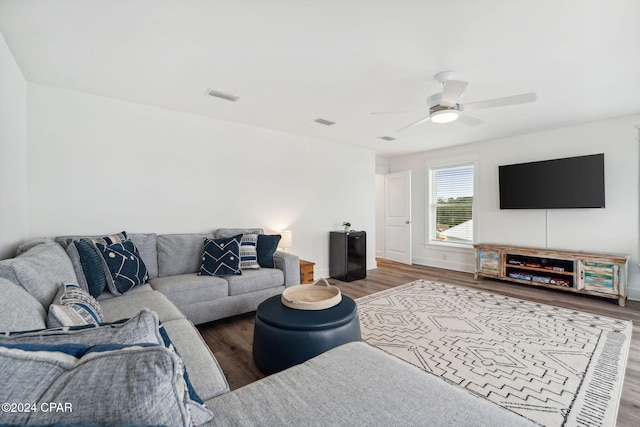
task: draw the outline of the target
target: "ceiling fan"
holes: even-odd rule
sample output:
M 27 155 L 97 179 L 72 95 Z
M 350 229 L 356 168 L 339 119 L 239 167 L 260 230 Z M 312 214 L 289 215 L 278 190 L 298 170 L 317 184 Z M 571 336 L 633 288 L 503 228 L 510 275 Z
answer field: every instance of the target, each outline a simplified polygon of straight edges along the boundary
M 459 103 L 468 84 L 467 82 L 458 80 L 450 80 L 454 72 L 448 71 L 437 73 L 434 77 L 442 86 L 442 92 L 429 96 L 426 101 L 429 108 L 429 115 L 399 129 L 399 131 L 418 125 L 427 121 L 431 121 L 435 123 L 449 123 L 458 120 L 462 123 L 471 126 L 475 126 L 484 122 L 474 117 L 467 115 L 466 112 L 469 111 L 513 105 L 534 102 L 537 97 L 536 93 L 528 93 L 506 97 L 464 104 Z

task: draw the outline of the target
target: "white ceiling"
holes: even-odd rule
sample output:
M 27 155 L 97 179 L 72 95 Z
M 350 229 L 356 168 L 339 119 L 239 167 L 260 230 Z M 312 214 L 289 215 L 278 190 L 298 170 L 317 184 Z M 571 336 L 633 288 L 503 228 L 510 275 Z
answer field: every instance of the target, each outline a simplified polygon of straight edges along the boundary
M 0 29 L 27 81 L 66 88 L 369 148 L 383 157 L 639 113 L 640 110 L 640 0 L 629 0 L 223 0 L 0 0 Z M 430 122 L 396 133 L 399 128 L 426 115 L 426 97 L 441 90 L 433 75 L 443 70 L 453 70 L 455 79 L 469 81 L 464 103 L 536 91 L 539 99 L 534 103 L 472 112 L 486 123 L 472 128 L 456 122 L 442 126 Z M 208 88 L 240 96 L 235 103 L 203 95 Z M 411 113 L 373 116 L 374 111 L 407 111 Z M 337 123 L 329 128 L 313 121 L 320 117 Z M 377 138 L 384 134 L 398 139 L 389 143 Z

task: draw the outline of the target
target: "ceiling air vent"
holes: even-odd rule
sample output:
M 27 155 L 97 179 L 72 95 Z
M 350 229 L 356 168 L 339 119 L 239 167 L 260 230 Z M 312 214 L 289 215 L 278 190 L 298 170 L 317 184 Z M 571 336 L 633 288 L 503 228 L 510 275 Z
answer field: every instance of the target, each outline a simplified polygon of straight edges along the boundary
M 330 126 L 335 124 L 336 123 L 325 119 L 319 118 L 315 120 L 315 122 L 323 125 Z
M 377 138 L 379 138 L 379 139 L 387 141 L 393 141 L 397 139 L 389 136 L 381 136 Z
M 234 102 L 238 100 L 240 98 L 237 96 L 225 93 L 210 89 L 206 89 L 208 90 L 205 93 L 205 95 L 211 96 Z

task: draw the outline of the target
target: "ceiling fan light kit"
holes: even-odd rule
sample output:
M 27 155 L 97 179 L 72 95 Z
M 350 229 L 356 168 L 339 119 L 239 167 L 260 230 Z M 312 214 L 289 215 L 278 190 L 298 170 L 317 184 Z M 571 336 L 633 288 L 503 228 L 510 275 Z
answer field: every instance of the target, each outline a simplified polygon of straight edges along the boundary
M 431 113 L 430 118 L 432 122 L 442 124 L 449 123 L 454 121 L 458 119 L 459 115 L 458 111 L 453 109 L 442 110 Z

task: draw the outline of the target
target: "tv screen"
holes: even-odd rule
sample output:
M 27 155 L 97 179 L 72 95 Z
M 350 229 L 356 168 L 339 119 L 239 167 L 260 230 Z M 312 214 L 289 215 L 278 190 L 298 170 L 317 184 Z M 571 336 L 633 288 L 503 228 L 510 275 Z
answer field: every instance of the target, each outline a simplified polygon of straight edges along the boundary
M 595 154 L 583 156 L 525 163 L 499 166 L 499 179 L 500 209 L 553 209 L 576 208 L 605 208 L 604 171 L 604 154 Z

